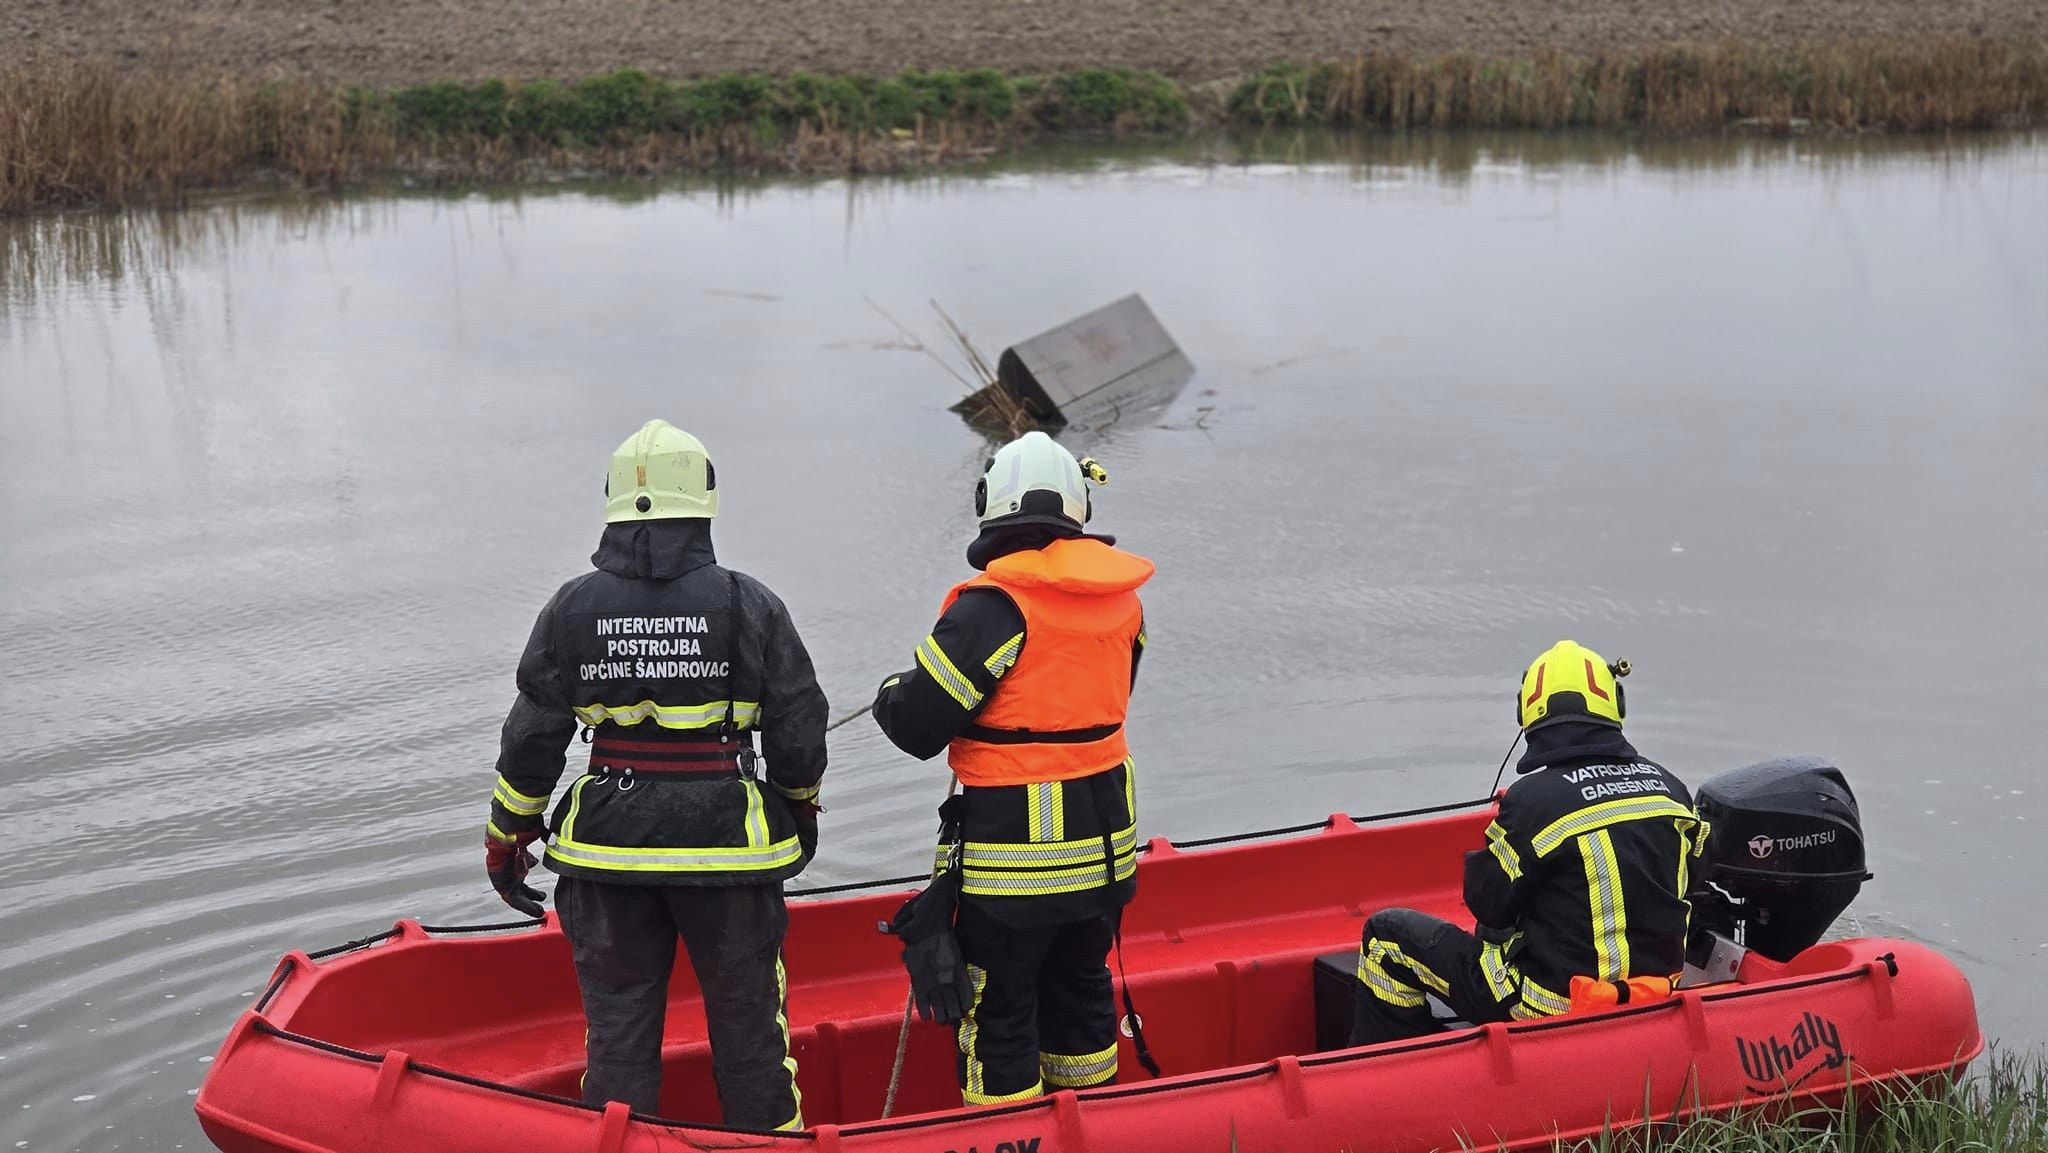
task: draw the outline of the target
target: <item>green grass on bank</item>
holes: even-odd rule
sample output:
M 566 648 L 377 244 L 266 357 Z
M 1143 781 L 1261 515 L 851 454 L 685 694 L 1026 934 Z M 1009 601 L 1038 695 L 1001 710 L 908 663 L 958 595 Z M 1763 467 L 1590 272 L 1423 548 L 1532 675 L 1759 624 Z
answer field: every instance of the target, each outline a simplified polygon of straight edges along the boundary
M 1993 1053 L 1959 1082 L 1930 1081 L 1917 1087 L 1877 1086 L 1857 1090 L 1858 1107 L 1829 1108 L 1780 1106 L 1676 1124 L 1618 1129 L 1588 1140 L 1558 1145 L 1570 1153 L 1789 1153 L 2048 1153 L 2048 1058 Z
M 783 78 L 736 73 L 693 82 L 670 82 L 636 70 L 623 70 L 568 84 L 545 80 L 517 85 L 495 80 L 475 84 L 437 83 L 382 91 L 351 89 L 343 96 L 351 126 L 384 126 L 402 139 L 506 139 L 534 145 L 599 145 L 658 134 L 690 135 L 745 129 L 766 143 L 787 139 L 804 130 L 826 133 L 910 132 L 941 127 L 989 133 L 1021 129 L 1104 132 L 1167 132 L 1186 126 L 1189 108 L 1177 87 L 1159 74 L 1125 69 L 1087 69 L 1045 78 L 1012 78 L 992 70 L 909 72 L 893 78 L 796 74 Z

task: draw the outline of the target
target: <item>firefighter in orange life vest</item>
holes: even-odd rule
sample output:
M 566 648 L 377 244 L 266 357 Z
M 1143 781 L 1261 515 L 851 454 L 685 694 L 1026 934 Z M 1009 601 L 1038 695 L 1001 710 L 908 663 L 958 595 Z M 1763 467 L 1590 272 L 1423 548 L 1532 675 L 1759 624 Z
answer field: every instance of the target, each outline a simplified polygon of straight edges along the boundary
M 1621 732 L 1626 705 L 1615 671 L 1598 654 L 1566 639 L 1546 651 L 1525 671 L 1516 709 L 1528 745 L 1481 848 L 1465 854 L 1464 900 L 1477 921 L 1477 934 L 1413 909 L 1384 909 L 1367 919 L 1361 948 L 1352 1045 L 1363 1045 L 1426 1034 L 1436 1028 L 1424 994 L 1435 993 L 1462 1019 L 1475 1024 L 1552 1016 L 1585 1005 L 1667 995 L 1683 965 L 1689 914 L 1687 876 L 1708 835 L 1683 782 L 1638 754 Z
M 1154 572 L 1153 564 L 1083 530 L 1092 509 L 1087 485 L 1107 480 L 1093 461 L 1084 464 L 1042 432 L 1029 433 L 996 452 L 975 492 L 981 531 L 966 554 L 981 573 L 948 593 L 937 622 L 915 650 L 915 667 L 884 682 L 872 710 L 881 729 L 904 751 L 925 760 L 943 751 L 963 787 L 957 941 L 967 966 L 966 1017 L 959 1022 L 957 1071 L 965 1103 L 977 1105 L 1028 1099 L 1052 1089 L 1105 1085 L 1117 1076 L 1117 1018 L 1108 959 L 1121 909 L 1134 894 L 1137 840 L 1133 772 L 1123 728 L 1135 672 L 1146 642 L 1138 589 Z
M 587 1019 L 585 1101 L 596 1106 L 615 1099 L 644 1114 L 659 1111 L 664 1017 L 679 935 L 702 991 L 714 1076 L 725 1124 L 766 1130 L 802 1128 L 780 950 L 788 920 L 781 882 L 801 871 L 815 854 L 827 708 L 809 657 L 782 601 L 761 582 L 717 564 L 710 537 L 718 502 L 715 469 L 698 438 L 656 419 L 618 447 L 608 470 L 606 525 L 590 571 L 565 583 L 542 610 L 517 669 L 518 695 L 504 723 L 496 784 L 486 830 L 486 872 L 507 905 L 539 917 L 541 893 L 526 884 L 531 844 L 546 837 L 545 864 L 560 876 L 555 892 Z M 580 724 L 589 760 L 545 824 L 542 816 Z M 757 767 L 753 742 L 758 732 L 767 769 Z

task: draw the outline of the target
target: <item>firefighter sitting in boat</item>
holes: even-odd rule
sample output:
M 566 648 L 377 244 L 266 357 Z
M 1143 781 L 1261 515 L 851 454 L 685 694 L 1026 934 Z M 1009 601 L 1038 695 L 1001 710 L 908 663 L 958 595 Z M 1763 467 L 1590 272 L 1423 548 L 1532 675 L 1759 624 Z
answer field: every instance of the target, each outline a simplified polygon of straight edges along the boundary
M 508 905 L 541 916 L 540 893 L 525 884 L 532 842 L 548 834 L 541 818 L 580 722 L 589 745 L 588 766 L 555 808 L 545 863 L 560 876 L 556 896 L 587 1016 L 585 1102 L 622 1101 L 638 1113 L 659 1112 L 664 1018 L 679 935 L 703 990 L 714 1077 L 725 1124 L 762 1129 L 802 1128 L 780 950 L 788 921 L 781 882 L 802 870 L 815 851 L 818 785 L 826 764 L 826 700 L 785 606 L 764 584 L 716 564 L 709 533 L 719 503 L 712 463 L 698 439 L 659 420 L 649 422 L 613 454 L 607 481 L 607 523 L 589 573 L 565 583 L 542 611 L 517 669 L 518 696 L 505 722 L 486 840 L 489 879 Z M 760 732 L 766 772 L 757 772 L 752 741 Z
M 1087 485 L 1107 479 L 1043 433 L 1032 432 L 997 451 L 975 492 L 980 532 L 966 552 L 981 574 L 951 590 L 929 635 L 916 647 L 914 668 L 884 681 L 872 710 L 880 727 L 901 750 L 925 760 L 944 750 L 964 792 L 950 803 L 961 816 L 960 899 L 954 930 L 968 979 L 956 1067 L 965 1103 L 979 1105 L 1027 1099 L 1051 1089 L 1098 1086 L 1116 1078 L 1118 1053 L 1114 988 L 1107 962 L 1121 908 L 1136 891 L 1135 790 L 1123 726 L 1145 635 L 1137 589 L 1153 574 L 1153 564 L 1083 530 L 1092 509 Z
M 1662 767 L 1641 757 L 1621 733 L 1626 705 L 1616 671 L 1596 653 L 1568 640 L 1557 643 L 1528 667 L 1517 695 L 1517 713 L 1528 748 L 1486 834 L 1486 847 L 1466 853 L 1464 899 L 1477 921 L 1476 935 L 1439 918 L 1406 908 L 1382 909 L 1366 922 L 1360 956 L 1352 1045 L 1363 1045 L 1423 1035 L 1437 1028 L 1424 995 L 1432 993 L 1472 1024 L 1556 1016 L 1580 1005 L 1668 995 L 1683 965 L 1689 914 L 1688 876 L 1707 836 L 1684 784 Z

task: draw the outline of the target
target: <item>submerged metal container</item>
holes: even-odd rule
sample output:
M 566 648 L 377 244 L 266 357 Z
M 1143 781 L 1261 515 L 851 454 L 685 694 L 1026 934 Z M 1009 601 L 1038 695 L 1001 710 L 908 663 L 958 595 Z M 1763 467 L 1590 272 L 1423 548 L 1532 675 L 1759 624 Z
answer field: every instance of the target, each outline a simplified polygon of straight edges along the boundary
M 1194 367 L 1139 295 L 1132 294 L 1006 349 L 998 360 L 996 387 L 1018 401 L 1042 427 L 1055 428 L 1073 424 L 1105 425 L 1132 411 L 1164 408 L 1194 375 Z M 992 409 L 985 389 L 954 406 L 954 410 L 971 416 Z

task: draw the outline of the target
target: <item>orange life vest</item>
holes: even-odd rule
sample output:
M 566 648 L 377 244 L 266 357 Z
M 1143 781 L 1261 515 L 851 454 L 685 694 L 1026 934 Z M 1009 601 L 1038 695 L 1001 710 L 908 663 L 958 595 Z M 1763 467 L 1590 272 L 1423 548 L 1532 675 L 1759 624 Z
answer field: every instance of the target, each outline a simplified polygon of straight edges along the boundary
M 963 785 L 983 787 L 1045 783 L 1088 776 L 1115 767 L 1129 755 L 1123 727 L 1130 695 L 1132 650 L 1142 627 L 1142 609 L 1135 590 L 1153 574 L 1153 562 L 1096 540 L 1079 537 L 1009 554 L 990 563 L 983 574 L 958 585 L 947 595 L 941 613 L 968 588 L 996 588 L 1009 597 L 1025 619 L 1025 642 L 973 724 L 949 745 L 948 762 Z

